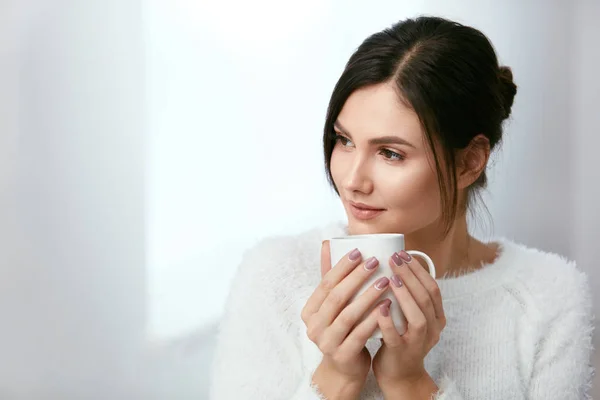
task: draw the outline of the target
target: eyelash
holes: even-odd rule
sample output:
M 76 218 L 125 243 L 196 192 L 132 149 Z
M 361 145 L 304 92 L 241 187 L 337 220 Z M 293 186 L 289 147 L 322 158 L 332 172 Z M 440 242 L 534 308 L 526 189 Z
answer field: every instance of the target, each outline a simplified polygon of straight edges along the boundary
M 402 161 L 406 158 L 404 156 L 396 152 L 389 149 L 383 148 L 381 149 L 380 150 L 380 154 L 384 155 L 384 158 L 388 161 Z M 349 142 L 350 142 L 350 140 L 344 136 L 338 134 L 334 132 L 333 134 L 332 132 L 332 139 L 333 139 L 335 143 L 340 142 L 341 142 L 342 146 L 346 146 L 343 141 L 345 140 Z M 392 157 L 396 157 L 396 159 L 392 159 Z

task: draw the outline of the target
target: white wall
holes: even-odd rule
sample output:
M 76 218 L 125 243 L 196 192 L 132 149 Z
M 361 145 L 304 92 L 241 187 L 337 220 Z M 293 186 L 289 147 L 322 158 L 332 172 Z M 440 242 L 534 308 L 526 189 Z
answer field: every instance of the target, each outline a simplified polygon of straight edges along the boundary
M 137 2 L 117 0 L 89 1 L 65 0 L 50 2 L 16 0 L 4 2 L 11 23 L 2 26 L 2 61 L 0 101 L 2 112 L 0 158 L 2 185 L 0 215 L 0 313 L 3 322 L 0 331 L 0 397 L 4 399 L 94 399 L 123 398 L 135 371 L 139 348 L 145 338 L 146 300 L 144 229 L 144 152 L 143 125 L 144 97 L 140 6 Z
M 145 28 L 147 52 L 149 116 L 148 211 L 151 335 L 159 339 L 179 334 L 207 325 L 220 316 L 230 280 L 244 250 L 264 235 L 303 230 L 330 218 L 338 210 L 322 173 L 322 155 L 319 147 L 321 127 L 329 90 L 342 60 L 341 55 L 327 55 L 318 35 L 328 34 L 323 6 L 317 2 L 297 3 L 294 12 L 309 19 L 297 19 L 285 11 L 272 20 L 266 20 L 260 5 L 274 2 L 259 2 L 239 11 L 231 22 L 229 12 L 209 3 L 148 1 L 145 10 Z M 264 35 L 272 28 L 283 29 L 282 37 Z M 309 23 L 317 24 L 307 35 L 305 26 Z M 307 61 L 314 57 L 322 60 L 317 63 Z M 294 42 L 293 47 L 285 43 L 288 38 Z M 279 142 L 276 150 L 273 141 Z
M 594 302 L 596 313 L 600 310 L 600 299 L 596 294 L 600 288 L 600 271 L 597 264 L 600 259 L 600 248 L 597 243 L 600 238 L 600 170 L 598 166 L 598 152 L 600 148 L 600 79 L 598 75 L 600 68 L 600 47 L 598 43 L 600 36 L 600 26 L 597 21 L 600 16 L 600 0 L 585 0 L 577 3 L 575 15 L 575 34 L 572 41 L 573 47 L 571 62 L 572 103 L 570 105 L 572 128 L 565 133 L 573 143 L 571 155 L 573 167 L 574 166 L 571 215 L 572 221 L 570 225 L 574 241 L 573 250 L 578 263 L 588 272 L 595 297 Z M 594 382 L 594 398 L 600 398 L 600 372 L 597 372 Z M 596 351 L 593 362 L 600 371 L 600 352 Z M 599 347 L 599 331 L 595 331 L 595 347 Z

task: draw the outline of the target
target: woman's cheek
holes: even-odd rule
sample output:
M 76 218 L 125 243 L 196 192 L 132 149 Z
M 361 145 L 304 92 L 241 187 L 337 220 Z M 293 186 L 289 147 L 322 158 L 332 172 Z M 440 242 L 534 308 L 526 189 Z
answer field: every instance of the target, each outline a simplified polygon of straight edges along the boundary
M 424 219 L 423 223 L 430 222 L 429 219 L 434 219 L 440 214 L 440 199 L 438 185 L 436 178 L 428 171 L 421 170 L 413 171 L 405 170 L 403 173 L 392 178 L 389 174 L 387 179 L 380 185 L 380 189 L 385 192 L 386 202 L 390 210 L 394 213 L 397 218 L 407 222 L 412 221 L 411 225 L 415 224 L 420 225 L 417 220 Z

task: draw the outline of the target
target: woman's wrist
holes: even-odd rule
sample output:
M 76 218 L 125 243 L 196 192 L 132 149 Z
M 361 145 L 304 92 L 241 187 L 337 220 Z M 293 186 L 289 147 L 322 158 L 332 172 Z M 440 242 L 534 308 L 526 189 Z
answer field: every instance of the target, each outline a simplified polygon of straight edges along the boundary
M 364 380 L 346 376 L 328 367 L 322 362 L 315 371 L 312 377 L 312 383 L 318 390 L 322 394 L 329 400 L 342 400 L 357 399 L 359 396 L 364 384 Z
M 433 394 L 437 393 L 439 389 L 429 374 L 425 372 L 419 379 L 413 380 L 406 380 L 385 384 L 380 383 L 380 387 L 384 395 L 384 399 L 388 400 L 403 398 L 418 400 L 429 400 Z

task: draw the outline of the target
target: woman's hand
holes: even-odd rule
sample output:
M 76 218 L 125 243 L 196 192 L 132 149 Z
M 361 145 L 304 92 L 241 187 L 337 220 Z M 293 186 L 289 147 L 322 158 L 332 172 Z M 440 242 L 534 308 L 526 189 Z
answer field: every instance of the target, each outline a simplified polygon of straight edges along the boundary
M 424 368 L 424 358 L 438 342 L 442 331 L 446 325 L 446 321 L 440 291 L 436 281 L 423 267 L 421 263 L 402 250 L 390 258 L 390 265 L 395 273 L 391 279 L 393 292 L 404 314 L 407 324 L 407 331 L 401 336 L 394 325 L 389 312 L 389 306 L 385 305 L 380 306 L 378 323 L 383 335 L 382 345 L 373 360 L 373 371 L 380 387 L 384 393 L 392 393 L 398 395 L 424 383 L 430 387 L 436 387 Z
M 325 241 L 322 246 L 321 257 L 321 268 L 322 280 L 303 308 L 301 315 L 306 326 L 309 339 L 317 345 L 323 354 L 323 359 L 313 378 L 316 382 L 316 375 L 327 378 L 322 380 L 324 385 L 340 389 L 339 385 L 332 382 L 331 376 L 338 377 L 339 384 L 355 384 L 360 389 L 364 383 L 371 366 L 371 357 L 364 345 L 378 326 L 379 308 L 377 307 L 365 318 L 365 314 L 389 287 L 389 279 L 384 277 L 350 303 L 347 304 L 364 282 L 378 268 L 378 261 L 374 258 L 363 261 L 360 252 L 356 249 L 350 252 L 331 269 L 329 241 Z M 325 388 L 317 382 L 323 394 L 328 395 Z M 388 304 L 388 300 L 381 303 Z

